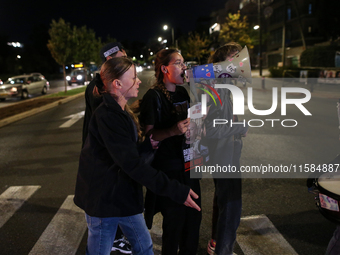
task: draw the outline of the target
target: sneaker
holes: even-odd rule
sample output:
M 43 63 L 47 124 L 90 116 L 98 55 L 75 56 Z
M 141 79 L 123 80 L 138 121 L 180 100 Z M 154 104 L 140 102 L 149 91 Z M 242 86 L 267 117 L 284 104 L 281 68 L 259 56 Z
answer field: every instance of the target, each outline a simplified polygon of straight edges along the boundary
M 208 242 L 207 251 L 208 255 L 213 255 L 215 254 L 214 251 L 215 253 L 216 241 L 212 239 L 210 239 L 212 240 Z
M 118 251 L 124 254 L 132 254 L 131 247 L 131 245 L 125 237 L 122 237 L 122 238 L 114 240 L 113 246 L 111 251 Z

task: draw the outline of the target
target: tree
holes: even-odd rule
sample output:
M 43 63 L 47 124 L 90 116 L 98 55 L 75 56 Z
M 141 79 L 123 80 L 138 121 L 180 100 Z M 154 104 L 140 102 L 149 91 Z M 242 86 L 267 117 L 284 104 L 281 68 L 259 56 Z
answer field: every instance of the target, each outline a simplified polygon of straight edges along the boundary
M 52 20 L 51 26 L 49 30 L 50 40 L 49 38 L 47 46 L 56 62 L 63 67 L 64 80 L 65 84 L 65 94 L 67 91 L 67 87 L 65 67 L 66 64 L 69 60 L 71 55 L 72 49 L 73 40 L 72 35 L 73 35 L 72 30 L 69 23 L 66 23 L 61 17 L 58 22 Z
M 185 45 L 184 43 L 180 44 L 182 49 L 186 55 L 187 58 L 197 59 L 200 64 L 201 60 L 204 56 L 205 55 L 209 53 L 208 48 L 210 42 L 208 38 L 203 35 L 202 37 L 199 33 L 194 33 L 190 32 L 189 34 L 189 38 L 187 39 Z
M 247 21 L 247 17 L 245 16 L 244 15 L 242 19 L 239 10 L 237 14 L 233 14 L 229 13 L 225 23 L 221 24 L 221 28 L 219 36 L 219 40 L 221 45 L 222 45 L 229 42 L 236 42 L 242 45 L 242 46 L 247 45 L 248 48 L 251 49 L 254 47 L 253 41 L 251 37 L 249 35 L 249 24 Z
M 101 38 L 97 39 L 95 33 L 92 29 L 89 29 L 85 26 L 78 28 L 75 25 L 73 28 L 73 49 L 72 60 L 75 62 L 82 62 L 85 69 L 89 67 L 91 61 L 95 62 L 100 65 L 101 61 L 99 53 L 102 46 Z M 87 75 L 86 78 L 87 80 Z

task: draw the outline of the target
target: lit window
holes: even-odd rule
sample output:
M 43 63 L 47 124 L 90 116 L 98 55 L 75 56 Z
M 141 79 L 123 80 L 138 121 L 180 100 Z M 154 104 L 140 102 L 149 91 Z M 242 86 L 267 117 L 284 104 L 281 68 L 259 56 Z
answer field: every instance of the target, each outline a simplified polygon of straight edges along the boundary
M 312 14 L 312 5 L 311 2 L 308 6 L 308 14 Z

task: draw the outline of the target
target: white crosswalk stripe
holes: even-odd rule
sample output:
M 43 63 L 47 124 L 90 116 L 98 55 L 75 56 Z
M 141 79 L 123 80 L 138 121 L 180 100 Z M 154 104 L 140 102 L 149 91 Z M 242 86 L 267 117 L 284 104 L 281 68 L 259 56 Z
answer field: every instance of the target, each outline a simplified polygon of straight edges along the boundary
M 73 203 L 73 195 L 69 195 L 65 200 L 30 252 L 29 255 L 47 254 L 51 255 L 68 254 L 76 254 L 78 248 L 87 228 L 84 212 Z M 266 215 L 255 215 L 241 218 L 241 222 L 237 234 L 237 242 L 244 255 L 264 255 L 281 254 L 298 255 L 296 252 L 275 227 Z M 12 186 L 0 195 L 0 229 L 13 215 L 41 186 Z M 162 217 L 160 213 L 155 215 L 153 227 L 150 232 L 154 243 L 154 249 L 155 255 L 161 254 Z
M 271 221 L 264 215 L 257 215 L 255 216 L 243 217 L 239 226 L 237 236 L 237 241 L 243 252 L 247 255 L 266 255 L 281 254 L 298 255 L 296 252 L 284 238 L 275 227 Z
M 75 254 L 87 227 L 84 212 L 73 203 L 73 195 L 69 195 L 66 199 L 56 214 L 35 245 L 29 254 L 32 255 L 36 255 L 47 254 L 51 255 L 68 254 Z
M 241 218 L 241 222 L 237 232 L 237 242 L 245 255 L 266 255 L 281 254 L 298 255 L 294 249 L 290 245 L 279 232 L 268 218 L 264 215 L 256 215 Z M 155 255 L 160 254 L 161 250 L 161 246 L 160 244 L 162 232 L 161 223 L 162 221 L 160 212 L 155 215 L 153 227 L 151 231 L 150 230 L 154 243 L 154 247 Z
M 5 191 L 0 195 L 0 229 L 13 215 L 24 203 L 27 200 L 41 187 L 39 186 L 11 186 Z

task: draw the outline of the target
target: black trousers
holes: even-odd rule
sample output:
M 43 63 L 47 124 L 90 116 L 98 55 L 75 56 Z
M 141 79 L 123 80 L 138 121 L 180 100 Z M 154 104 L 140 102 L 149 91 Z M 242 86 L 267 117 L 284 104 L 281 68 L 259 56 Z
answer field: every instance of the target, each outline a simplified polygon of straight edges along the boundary
M 162 229 L 163 227 L 162 244 L 162 255 L 194 255 L 197 253 L 199 238 L 199 232 L 202 216 L 201 212 L 189 207 L 178 204 L 166 197 L 158 197 L 158 205 L 163 216 L 163 222 Z M 200 184 L 198 179 L 190 179 L 190 187 L 200 197 L 195 201 L 201 208 L 201 203 Z M 179 248 L 179 254 L 178 251 L 178 246 Z

